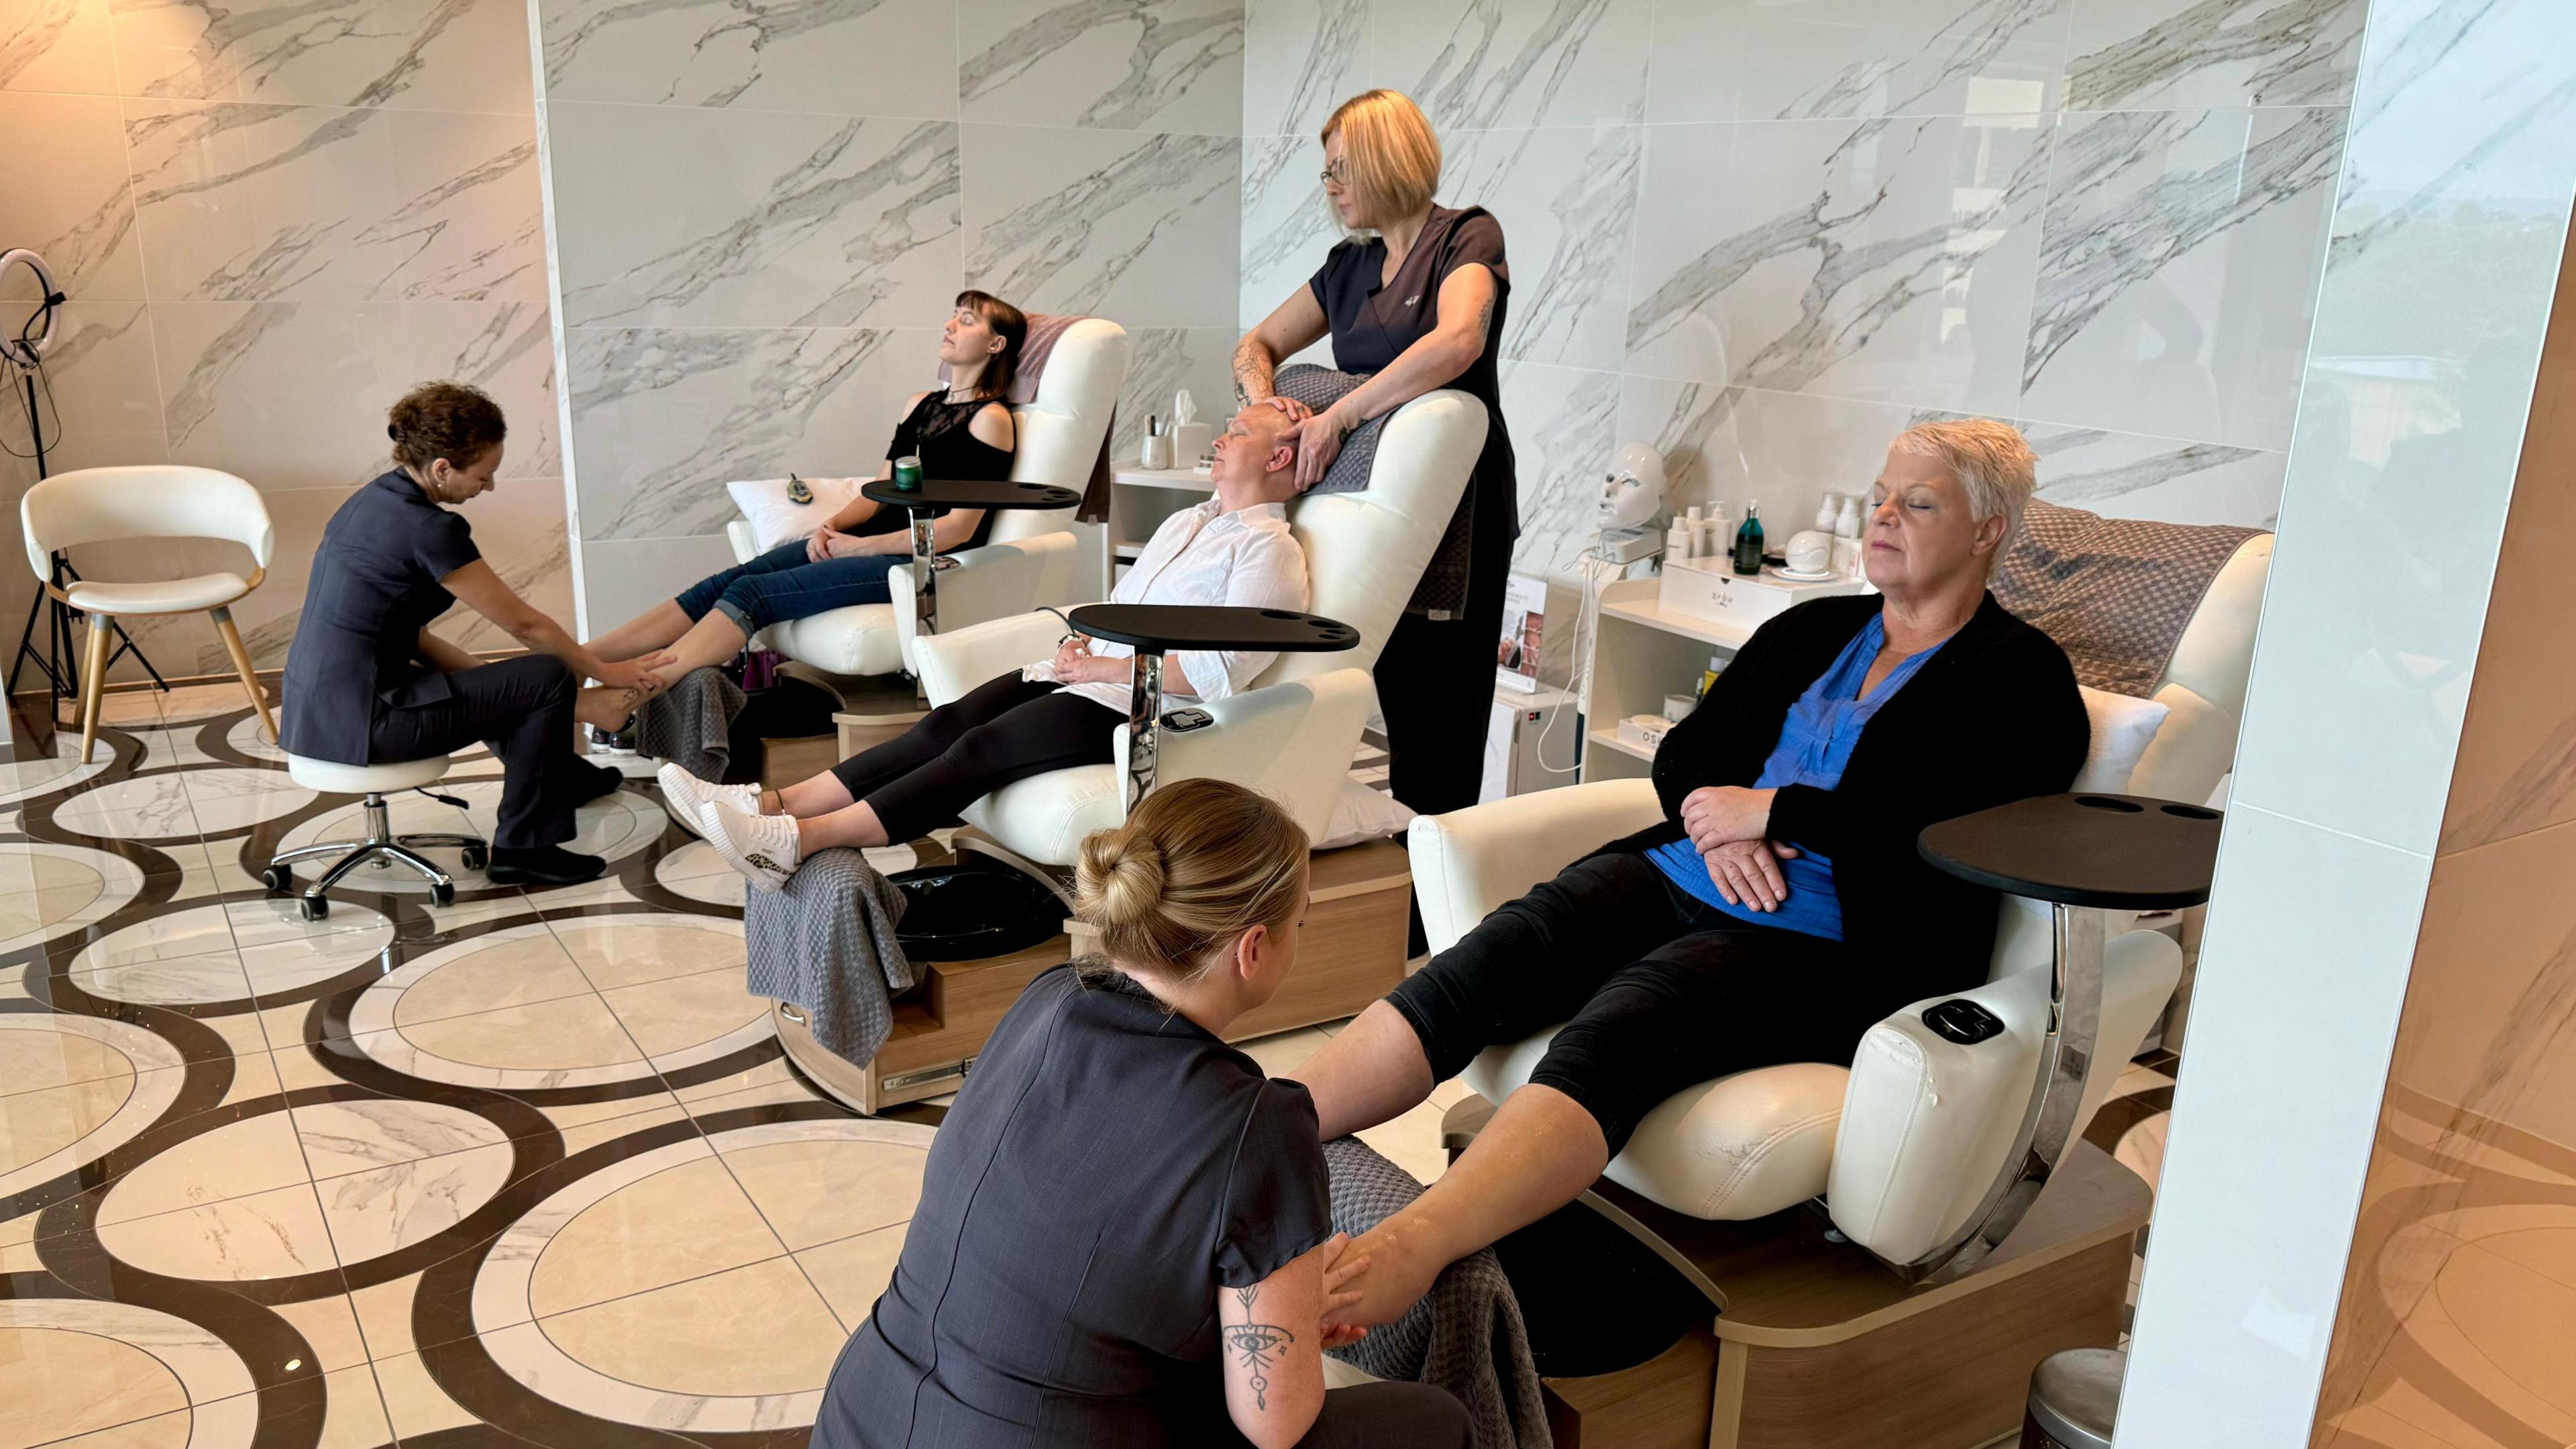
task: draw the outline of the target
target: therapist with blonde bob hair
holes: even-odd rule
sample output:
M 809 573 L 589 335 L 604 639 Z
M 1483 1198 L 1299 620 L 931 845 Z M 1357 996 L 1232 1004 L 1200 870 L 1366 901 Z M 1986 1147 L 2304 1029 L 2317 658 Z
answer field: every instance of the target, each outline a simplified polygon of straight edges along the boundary
M 1493 662 L 1518 519 L 1514 453 L 1500 408 L 1498 362 L 1510 285 L 1502 228 L 1486 209 L 1437 206 L 1443 152 L 1428 118 L 1402 93 L 1380 88 L 1352 97 L 1321 128 L 1323 194 L 1345 239 L 1331 249 L 1318 272 L 1240 341 L 1234 363 L 1239 397 L 1245 404 L 1272 399 L 1278 364 L 1329 335 L 1336 368 L 1368 380 L 1322 412 L 1281 397 L 1278 403 L 1301 421 L 1299 484 L 1319 482 L 1353 429 L 1435 389 L 1454 388 L 1480 400 L 1490 415 L 1485 444 L 1443 545 L 1379 657 L 1374 677 L 1389 736 L 1391 792 L 1416 812 L 1440 813 L 1476 804 L 1481 782 L 1481 751 L 1460 744 L 1483 739 L 1490 710 Z
M 1463 1406 L 1435 1385 L 1384 1381 L 1326 1392 L 1320 1354 L 1360 1335 L 1323 1327 L 1341 1280 L 1356 1271 L 1329 1219 L 1326 1167 L 1310 1097 L 1223 1041 L 1240 1017 L 1270 1000 L 1295 967 L 1308 894 L 1308 837 L 1275 802 L 1232 782 L 1193 778 L 1157 788 L 1121 826 L 1091 834 L 1079 853 L 1079 919 L 1098 932 L 1101 953 L 1040 975 L 1006 1013 L 938 1131 L 895 1272 L 831 1374 L 811 1442 L 818 1449 L 1033 1449 L 1048 1445 L 1465 1448 L 1471 1435 Z

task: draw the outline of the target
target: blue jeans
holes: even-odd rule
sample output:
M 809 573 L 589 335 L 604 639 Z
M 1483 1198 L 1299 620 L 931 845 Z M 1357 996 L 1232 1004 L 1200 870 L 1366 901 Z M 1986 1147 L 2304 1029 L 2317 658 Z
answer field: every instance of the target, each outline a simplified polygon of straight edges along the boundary
M 693 624 L 712 610 L 723 612 L 749 636 L 772 623 L 802 618 L 838 608 L 891 601 L 888 575 L 893 567 L 909 561 L 909 553 L 836 558 L 817 563 L 808 561 L 805 539 L 783 544 L 745 563 L 707 577 L 678 596 L 675 601 Z

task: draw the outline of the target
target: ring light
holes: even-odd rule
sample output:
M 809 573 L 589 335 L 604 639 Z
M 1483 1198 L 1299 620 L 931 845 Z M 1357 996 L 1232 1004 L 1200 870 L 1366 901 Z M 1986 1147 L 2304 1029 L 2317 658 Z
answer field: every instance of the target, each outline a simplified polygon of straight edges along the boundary
M 39 284 L 38 316 L 41 320 L 41 330 L 26 336 L 0 335 L 0 358 L 23 369 L 36 367 L 53 339 L 56 309 L 65 298 L 56 288 L 54 280 L 38 253 L 20 247 L 0 256 L 0 275 L 12 264 L 25 264 L 35 275 Z

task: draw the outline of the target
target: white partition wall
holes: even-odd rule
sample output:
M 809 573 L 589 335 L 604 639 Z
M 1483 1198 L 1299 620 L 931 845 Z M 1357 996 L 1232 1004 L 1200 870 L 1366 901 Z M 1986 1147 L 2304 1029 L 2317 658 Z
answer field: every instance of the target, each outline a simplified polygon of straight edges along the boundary
M 2576 330 L 2542 353 L 2557 302 L 2576 165 L 2576 9 L 2559 0 L 2376 0 L 2370 13 L 2235 783 L 2145 1270 L 2118 1442 L 2126 1449 L 2245 1449 L 2565 1442 L 2576 1435 L 2576 1404 L 2565 1403 L 2567 1342 L 2534 1336 L 2555 1314 L 2545 1274 L 2521 1289 L 2506 1255 L 2469 1251 L 2498 1269 L 2469 1288 L 2449 1275 L 2453 1246 L 2497 1225 L 2463 1217 L 2465 1165 L 2502 1140 L 2541 1160 L 2576 1158 L 2576 1114 L 2530 1116 L 2567 1020 L 2565 931 L 2496 935 L 2563 895 L 2576 844 L 2565 829 L 2566 646 L 2565 549 L 2526 546 L 2566 537 L 2568 441 L 2542 425 L 2569 406 Z M 2499 893 L 2445 887 L 2487 881 L 2553 847 L 2562 861 Z M 2510 508 L 2527 551 L 2519 594 L 2498 569 Z M 2576 1214 L 2522 1213 L 2514 1225 L 2576 1241 Z M 2391 1079 L 2392 1054 L 2451 1067 Z M 2482 1018 L 2467 1038 L 2439 1020 L 2457 1006 Z

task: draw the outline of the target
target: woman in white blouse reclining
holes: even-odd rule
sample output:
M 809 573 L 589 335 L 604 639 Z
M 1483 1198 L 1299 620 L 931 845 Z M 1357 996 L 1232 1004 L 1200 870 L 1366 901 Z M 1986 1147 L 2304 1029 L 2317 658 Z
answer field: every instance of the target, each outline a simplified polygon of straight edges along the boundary
M 918 838 L 955 819 L 964 806 L 1004 785 L 1049 771 L 1111 761 L 1115 730 L 1128 719 L 1132 649 L 1073 635 L 1049 659 L 995 679 L 931 713 L 904 735 L 784 790 L 713 784 L 666 765 L 658 776 L 672 812 L 758 888 L 779 889 L 810 854 L 833 845 L 867 848 Z M 1166 520 L 1112 594 L 1113 603 L 1305 609 L 1309 596 L 1306 563 L 1286 521 L 1283 503 L 1295 495 L 1297 429 L 1282 409 L 1260 403 L 1239 412 L 1215 445 L 1214 498 Z M 1229 697 L 1270 665 L 1272 652 L 1186 651 L 1164 656 L 1164 695 L 1207 702 Z

